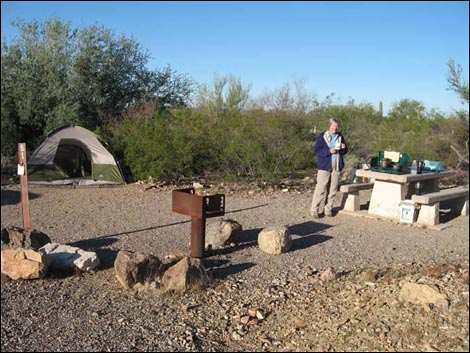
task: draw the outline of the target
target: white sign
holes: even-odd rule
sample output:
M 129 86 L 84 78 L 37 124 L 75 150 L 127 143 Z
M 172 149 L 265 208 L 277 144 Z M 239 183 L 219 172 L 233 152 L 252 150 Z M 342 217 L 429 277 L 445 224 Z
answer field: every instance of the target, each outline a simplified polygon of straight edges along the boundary
M 18 168 L 17 175 L 22 176 L 20 175 L 24 175 L 25 169 L 26 168 L 22 165 L 18 165 Z

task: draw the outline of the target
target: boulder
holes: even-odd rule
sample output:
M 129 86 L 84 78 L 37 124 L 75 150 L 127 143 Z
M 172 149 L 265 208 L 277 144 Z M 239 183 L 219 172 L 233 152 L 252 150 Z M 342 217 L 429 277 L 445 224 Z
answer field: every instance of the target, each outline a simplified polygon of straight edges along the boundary
M 270 228 L 266 228 L 261 231 L 258 236 L 258 243 L 261 250 L 269 254 L 279 254 L 287 252 L 290 248 L 292 240 L 288 230 L 286 227 L 272 227 Z
M 242 232 L 242 226 L 238 222 L 228 219 L 226 220 L 222 219 L 217 220 L 217 221 L 207 224 L 206 230 L 205 243 L 205 247 L 214 249 L 223 247 L 231 244 L 232 243 L 238 243 L 240 239 L 239 239 Z
M 17 227 L 8 227 L 2 229 L 1 234 L 1 243 L 2 249 L 6 247 L 11 248 L 31 248 L 37 251 L 38 249 L 51 242 L 51 240 L 48 235 L 40 231 L 34 229 L 29 231 L 24 230 L 23 228 Z
M 153 281 L 160 281 L 162 275 L 164 270 L 161 262 L 158 257 L 151 255 L 122 250 L 118 254 L 115 261 L 114 266 L 115 273 L 118 280 L 125 289 L 133 288 L 138 283 L 142 284 L 149 283 Z
M 5 249 L 1 251 L 1 271 L 2 275 L 5 275 L 14 280 L 21 279 L 35 279 L 43 277 L 47 271 L 48 265 L 44 255 L 40 252 L 30 249 Z
M 90 271 L 98 267 L 100 263 L 98 256 L 95 252 L 88 252 L 76 247 L 54 243 L 49 243 L 39 249 L 46 257 L 49 264 L 49 268 L 54 271 L 66 272 L 72 270 L 78 269 L 82 271 Z
M 167 291 L 172 291 L 182 293 L 188 290 L 201 288 L 209 283 L 209 278 L 203 265 L 200 259 L 196 258 L 186 257 L 168 269 L 164 274 L 162 278 L 162 284 Z
M 399 300 L 402 302 L 410 302 L 414 304 L 432 304 L 436 306 L 441 308 L 448 309 L 449 304 L 446 296 L 442 294 L 436 289 L 428 285 L 408 282 L 405 282 L 402 287 L 399 294 Z

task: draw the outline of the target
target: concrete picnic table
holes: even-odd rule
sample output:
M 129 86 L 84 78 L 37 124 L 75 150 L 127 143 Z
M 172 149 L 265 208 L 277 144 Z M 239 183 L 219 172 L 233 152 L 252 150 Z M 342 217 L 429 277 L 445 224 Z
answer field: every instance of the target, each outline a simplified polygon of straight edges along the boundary
M 406 199 L 411 199 L 412 195 L 416 193 L 416 182 L 421 182 L 422 186 L 422 192 L 426 193 L 439 191 L 439 179 L 452 176 L 456 173 L 452 171 L 428 172 L 420 174 L 391 174 L 384 172 L 380 172 L 369 170 L 360 169 L 356 171 L 356 175 L 360 177 L 365 177 L 371 179 L 375 179 L 372 191 L 368 213 L 371 215 L 396 219 L 400 220 L 400 213 L 399 206 L 402 201 Z

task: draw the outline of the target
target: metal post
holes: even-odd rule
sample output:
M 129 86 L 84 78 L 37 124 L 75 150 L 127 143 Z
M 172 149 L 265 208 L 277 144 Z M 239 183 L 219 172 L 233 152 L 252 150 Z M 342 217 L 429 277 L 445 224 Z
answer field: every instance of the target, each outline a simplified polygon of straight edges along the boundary
M 224 215 L 225 213 L 225 196 L 222 194 L 217 194 L 209 196 L 205 196 L 197 195 L 194 188 L 185 188 L 187 189 L 173 190 L 172 195 L 172 210 L 178 213 L 191 216 L 191 233 L 190 256 L 196 258 L 202 258 L 204 255 L 205 242 L 206 220 L 208 218 Z
M 21 195 L 22 212 L 23 220 L 23 226 L 25 231 L 29 231 L 31 228 L 31 222 L 29 202 L 29 197 L 27 175 L 26 148 L 26 143 L 18 143 L 18 174 L 20 179 Z
M 204 256 L 205 238 L 205 224 L 206 222 L 205 217 L 201 218 L 195 217 L 191 217 L 191 239 L 190 256 L 194 258 L 201 258 Z

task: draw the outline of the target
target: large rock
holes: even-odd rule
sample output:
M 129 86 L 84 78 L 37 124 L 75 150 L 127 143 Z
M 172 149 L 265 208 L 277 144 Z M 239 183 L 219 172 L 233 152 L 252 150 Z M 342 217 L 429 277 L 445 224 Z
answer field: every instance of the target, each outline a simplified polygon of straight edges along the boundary
M 61 271 L 66 272 L 72 270 L 78 269 L 82 271 L 90 271 L 98 267 L 100 263 L 98 256 L 95 252 L 88 252 L 76 247 L 54 243 L 50 243 L 39 249 L 46 257 L 49 264 L 49 268 L 54 271 Z
M 238 222 L 229 219 L 225 220 L 224 219 L 220 219 L 207 225 L 206 230 L 205 243 L 205 247 L 214 249 L 223 247 L 231 244 L 232 243 L 239 243 L 239 238 L 242 232 L 242 226 Z
M 24 230 L 23 228 L 17 227 L 8 227 L 2 229 L 1 234 L 1 243 L 2 249 L 6 247 L 13 248 L 31 248 L 37 251 L 38 249 L 51 242 L 49 236 L 42 232 L 34 229 L 29 231 Z
M 13 279 L 34 279 L 43 277 L 47 271 L 47 261 L 42 253 L 29 249 L 5 249 L 1 251 L 1 273 Z
M 261 231 L 258 236 L 258 242 L 260 249 L 269 254 L 279 254 L 287 252 L 290 248 L 292 240 L 288 230 L 286 227 L 272 227 L 270 228 L 266 228 Z
M 122 286 L 126 289 L 132 288 L 138 283 L 142 284 L 160 280 L 164 270 L 161 262 L 158 257 L 152 255 L 137 253 L 123 250 L 118 253 L 114 265 L 115 274 Z
M 173 291 L 181 293 L 191 289 L 198 289 L 209 283 L 209 278 L 200 259 L 195 258 L 185 257 L 180 261 L 165 272 L 162 278 L 162 284 L 167 291 Z
M 432 304 L 438 307 L 442 308 L 447 309 L 449 304 L 446 296 L 434 288 L 424 284 L 413 283 L 409 282 L 405 282 L 402 287 L 399 294 L 399 300 L 402 302 L 409 302 L 420 305 L 425 304 Z

